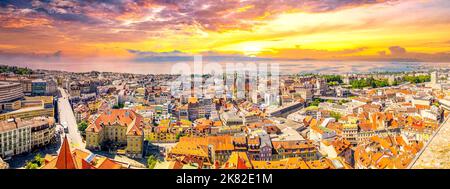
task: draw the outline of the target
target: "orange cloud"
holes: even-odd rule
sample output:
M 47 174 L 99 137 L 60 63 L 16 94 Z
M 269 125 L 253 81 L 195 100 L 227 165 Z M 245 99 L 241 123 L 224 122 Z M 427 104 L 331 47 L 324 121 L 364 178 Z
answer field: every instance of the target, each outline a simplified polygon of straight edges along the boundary
M 450 49 L 448 44 L 450 28 L 450 6 L 446 0 L 431 0 L 427 1 L 411 0 L 404 1 L 392 0 L 352 0 L 340 1 L 318 0 L 250 0 L 246 1 L 234 0 L 221 1 L 213 0 L 183 0 L 177 1 L 163 0 L 98 1 L 76 0 L 35 0 L 31 1 L 0 1 L 0 50 L 6 53 L 18 55 L 25 53 L 50 54 L 62 50 L 63 56 L 86 57 L 118 57 L 135 58 L 126 49 L 159 53 L 179 50 L 190 55 L 214 52 L 222 55 L 230 52 L 244 56 L 259 56 L 263 58 L 290 59 L 343 59 L 347 60 L 362 59 L 398 59 L 445 60 Z

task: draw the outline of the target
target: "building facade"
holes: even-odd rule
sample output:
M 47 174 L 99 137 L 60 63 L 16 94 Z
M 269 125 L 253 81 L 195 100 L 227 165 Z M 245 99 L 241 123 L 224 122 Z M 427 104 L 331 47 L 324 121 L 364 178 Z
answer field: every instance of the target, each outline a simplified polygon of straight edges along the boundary
M 32 95 L 35 96 L 42 96 L 46 95 L 47 91 L 47 82 L 43 80 L 39 80 L 41 79 L 32 81 Z
M 2 103 L 14 101 L 20 99 L 24 96 L 23 89 L 20 83 L 6 82 L 0 82 L 0 103 Z
M 31 120 L 11 119 L 4 121 L 0 121 L 0 157 L 9 157 L 23 153 L 28 152 L 33 149 L 44 146 L 49 144 L 54 137 L 55 131 L 55 120 L 51 118 L 38 117 Z
M 143 117 L 131 110 L 116 109 L 114 110 L 110 110 L 104 113 L 100 114 L 98 118 L 87 127 L 86 132 L 86 147 L 89 149 L 100 150 L 104 142 L 111 142 L 122 146 L 126 146 L 125 149 L 126 155 L 133 157 L 142 158 L 143 146 L 144 134 L 143 130 L 144 126 Z
M 4 121 L 13 118 L 27 119 L 31 119 L 35 117 L 54 117 L 55 113 L 54 112 L 54 98 L 51 96 L 39 96 L 35 97 L 26 97 L 23 99 L 12 102 L 9 106 L 3 105 L 3 112 L 0 116 L 0 121 Z

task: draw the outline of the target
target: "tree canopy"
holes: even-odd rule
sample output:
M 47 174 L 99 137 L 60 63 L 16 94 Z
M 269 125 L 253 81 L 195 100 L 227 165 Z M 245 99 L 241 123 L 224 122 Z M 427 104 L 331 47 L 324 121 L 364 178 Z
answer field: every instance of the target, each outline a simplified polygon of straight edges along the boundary
M 332 112 L 331 111 L 330 116 L 336 119 L 337 122 L 342 116 L 340 113 L 336 112 Z
M 29 75 L 33 73 L 33 71 L 31 69 L 27 68 L 21 68 L 16 66 L 12 66 L 0 65 L 0 73 L 12 73 L 20 75 Z
M 317 99 L 313 99 L 315 100 L 308 105 L 310 106 L 318 106 L 321 102 L 325 102 L 325 100 L 324 99 L 316 98 Z
M 388 80 L 386 79 L 375 79 L 371 77 L 372 78 L 367 78 L 354 80 L 350 82 L 352 88 L 361 89 L 367 87 L 377 88 L 381 87 L 385 87 L 390 86 Z
M 26 162 L 25 169 L 37 169 L 43 165 L 45 160 L 44 159 L 40 154 L 37 154 L 33 159 L 33 160 Z
M 120 109 L 124 108 L 125 105 L 123 103 L 119 103 L 119 104 L 113 106 L 113 109 Z
M 149 169 L 153 169 L 155 166 L 157 162 L 158 161 L 156 157 L 152 155 L 151 154 L 148 158 L 147 163 L 147 165 Z
M 422 83 L 430 81 L 431 77 L 428 75 L 421 75 L 417 76 L 405 76 L 404 75 L 403 80 L 407 81 L 411 83 Z
M 83 121 L 79 123 L 78 126 L 78 130 L 84 132 L 88 126 L 88 123 L 85 121 Z

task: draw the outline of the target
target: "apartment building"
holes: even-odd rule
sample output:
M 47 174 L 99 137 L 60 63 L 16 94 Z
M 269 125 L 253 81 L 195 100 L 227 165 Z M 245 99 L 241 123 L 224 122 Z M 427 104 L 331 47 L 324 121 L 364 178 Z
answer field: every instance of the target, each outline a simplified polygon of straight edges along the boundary
M 55 132 L 55 122 L 54 118 L 37 117 L 30 120 L 21 120 L 20 118 L 14 119 L 9 119 L 5 121 L 0 121 L 0 157 L 8 157 L 16 155 L 23 153 L 28 152 L 32 149 L 44 146 L 50 143 L 54 136 Z
M 144 135 L 143 130 L 144 126 L 143 117 L 133 111 L 129 110 L 116 110 L 110 110 L 104 113 L 100 114 L 98 118 L 87 127 L 86 132 L 86 147 L 89 149 L 99 150 L 104 141 L 109 141 L 118 144 L 126 146 L 125 150 L 127 155 L 131 157 L 142 157 L 143 149 L 143 145 Z

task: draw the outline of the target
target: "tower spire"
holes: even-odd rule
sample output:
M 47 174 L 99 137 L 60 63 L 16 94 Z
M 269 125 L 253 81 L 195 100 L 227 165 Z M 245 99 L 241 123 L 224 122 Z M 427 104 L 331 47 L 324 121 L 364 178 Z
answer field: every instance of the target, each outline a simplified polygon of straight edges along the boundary
M 75 163 L 71 153 L 69 144 L 67 138 L 67 136 L 65 136 L 59 153 L 57 158 L 56 167 L 58 169 L 76 169 Z

